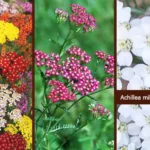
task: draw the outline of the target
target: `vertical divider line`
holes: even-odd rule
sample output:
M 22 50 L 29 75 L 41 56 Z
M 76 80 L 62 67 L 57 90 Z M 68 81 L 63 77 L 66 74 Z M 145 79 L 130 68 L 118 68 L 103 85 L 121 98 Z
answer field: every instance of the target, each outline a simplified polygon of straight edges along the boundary
M 114 82 L 115 80 L 114 89 L 114 149 L 117 150 L 117 144 L 116 140 L 117 142 L 116 131 L 116 111 L 117 107 L 116 104 L 117 106 L 116 101 L 116 96 L 117 92 L 116 94 L 117 80 L 116 76 L 117 74 L 116 70 L 117 62 L 117 46 L 116 48 L 117 42 L 116 44 L 117 40 L 117 25 L 116 27 L 117 23 L 117 2 L 118 1 L 114 0 L 114 57 L 115 59 L 114 64 L 115 62 L 114 69 Z
M 34 150 L 35 148 L 34 144 L 35 140 L 34 131 L 35 133 L 34 123 L 35 111 L 34 106 L 35 108 L 35 96 L 34 91 L 35 89 L 34 84 L 35 86 L 34 81 L 34 76 L 35 78 L 34 74 L 35 75 L 34 69 L 35 71 L 34 66 L 34 57 L 35 59 L 34 54 L 34 43 L 35 43 L 34 39 L 35 41 L 34 36 L 34 27 L 35 23 L 34 25 L 35 15 L 34 17 L 35 13 L 34 14 L 35 10 L 34 12 L 35 8 L 35 4 L 34 6 L 35 1 L 33 0 L 32 1 L 32 149 Z

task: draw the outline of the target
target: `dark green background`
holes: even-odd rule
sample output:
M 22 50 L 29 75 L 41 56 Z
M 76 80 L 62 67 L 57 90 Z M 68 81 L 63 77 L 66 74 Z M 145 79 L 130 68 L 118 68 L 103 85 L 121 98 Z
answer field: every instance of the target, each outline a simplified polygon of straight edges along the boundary
M 35 0 L 35 49 L 41 50 L 47 53 L 53 52 L 58 53 L 58 48 L 48 40 L 51 38 L 55 39 L 58 31 L 60 35 L 60 42 L 62 43 L 68 31 L 68 25 L 64 24 L 58 27 L 57 27 L 55 15 L 55 8 L 60 8 L 66 11 L 70 12 L 69 4 L 76 3 L 83 6 L 87 9 L 88 13 L 91 13 L 96 19 L 98 28 L 93 32 L 83 35 L 84 36 L 79 35 L 73 42 L 78 46 L 87 51 L 93 57 L 92 61 L 89 66 L 93 72 L 96 67 L 96 58 L 94 54 L 96 50 L 102 50 L 107 53 L 113 55 L 114 53 L 114 21 L 113 16 L 114 18 L 114 14 L 113 7 L 114 9 L 114 4 L 113 0 Z M 113 124 L 113 120 L 109 121 L 96 121 L 89 125 L 84 128 L 83 130 L 79 132 L 71 139 L 60 149 L 65 150 L 96 150 L 96 147 L 102 150 L 107 150 L 108 148 L 105 143 L 106 143 L 114 138 Z M 91 115 L 88 109 L 88 105 L 94 101 L 87 98 L 85 98 L 74 107 L 71 111 L 65 118 L 63 121 L 65 123 L 74 123 L 77 119 L 80 113 L 82 113 L 82 123 L 84 123 Z M 94 95 L 96 99 L 113 113 L 114 104 L 113 95 L 113 90 L 111 89 L 102 93 Z M 41 79 L 39 73 L 35 67 L 35 74 L 36 72 L 35 81 L 35 87 L 36 91 L 35 96 L 35 103 L 36 107 L 41 108 L 41 104 L 43 92 L 43 89 Z M 62 131 L 57 133 L 58 135 L 55 142 L 51 146 L 53 150 L 64 140 L 71 131 L 71 130 Z M 102 66 L 98 66 L 98 70 L 95 75 L 99 81 L 104 74 Z M 56 114 L 61 117 L 61 111 Z M 55 138 L 51 134 L 51 139 Z

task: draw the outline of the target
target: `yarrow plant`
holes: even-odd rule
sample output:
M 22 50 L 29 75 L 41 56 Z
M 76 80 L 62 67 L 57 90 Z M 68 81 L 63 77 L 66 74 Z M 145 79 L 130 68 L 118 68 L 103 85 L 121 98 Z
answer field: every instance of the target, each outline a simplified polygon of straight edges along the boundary
M 32 118 L 31 120 L 32 112 L 32 73 L 31 69 L 32 61 L 32 15 L 30 14 L 32 9 L 32 4 L 27 1 L 25 3 L 18 0 L 8 1 L 0 0 L 0 149 L 5 149 L 28 150 L 32 150 Z
M 135 149 L 144 150 L 149 150 L 150 134 L 149 136 L 150 128 L 150 109 L 150 105 L 119 105 L 117 113 L 118 113 L 117 126 L 117 149 L 120 150 L 137 150 Z
M 145 16 L 140 16 L 136 14 L 136 18 L 133 16 L 132 18 L 131 12 L 132 8 L 123 6 L 123 3 L 118 0 L 117 3 L 117 55 L 117 89 L 119 90 L 123 89 L 128 90 L 149 90 L 150 88 L 150 70 L 149 72 L 150 59 L 149 54 L 150 56 L 150 43 L 149 45 L 150 37 L 149 39 L 150 31 L 150 17 L 143 14 Z
M 105 54 L 103 51 L 99 50 L 94 54 L 97 56 L 97 66 L 103 63 L 103 69 L 106 75 L 99 81 L 96 77 L 93 72 L 88 65 L 92 61 L 92 57 L 83 49 L 73 44 L 68 45 L 72 40 L 76 34 L 80 34 L 96 30 L 97 26 L 96 23 L 96 19 L 92 15 L 87 13 L 85 8 L 77 4 L 72 4 L 70 5 L 72 13 L 67 12 L 63 10 L 58 8 L 55 10 L 56 16 L 56 20 L 59 25 L 64 24 L 69 24 L 69 31 L 66 38 L 62 44 L 57 41 L 50 39 L 50 41 L 59 47 L 59 54 L 51 52 L 47 53 L 40 50 L 35 50 L 35 60 L 36 68 L 40 75 L 43 85 L 43 95 L 41 101 L 41 108 L 35 108 L 35 111 L 40 114 L 36 118 L 36 147 L 40 148 L 47 147 L 52 147 L 48 144 L 52 141 L 47 137 L 53 135 L 61 130 L 73 129 L 73 132 L 71 135 L 73 135 L 84 127 L 89 123 L 96 119 L 109 121 L 111 117 L 111 112 L 98 102 L 93 96 L 96 93 L 98 93 L 113 87 L 114 85 L 114 57 L 110 55 Z M 70 112 L 71 108 L 75 107 L 77 103 L 85 98 L 87 97 L 94 101 L 89 105 L 89 110 L 91 113 L 91 119 L 87 120 L 87 123 L 83 125 L 79 125 L 80 120 L 78 120 L 76 124 L 65 124 L 61 125 L 64 117 Z M 64 110 L 63 114 L 59 117 L 55 117 L 59 109 L 60 109 Z M 58 149 L 66 143 L 69 138 L 69 134 L 68 137 L 63 143 L 59 145 L 56 149 Z M 38 137 L 39 133 L 41 129 L 45 132 L 42 135 Z M 45 125 L 41 125 L 42 121 L 46 121 Z

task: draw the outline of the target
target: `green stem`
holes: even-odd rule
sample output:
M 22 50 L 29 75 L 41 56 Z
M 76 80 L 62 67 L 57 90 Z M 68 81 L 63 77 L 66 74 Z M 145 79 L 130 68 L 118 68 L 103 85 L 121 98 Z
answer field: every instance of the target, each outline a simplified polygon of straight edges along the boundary
M 138 8 L 138 6 L 136 0 L 133 0 L 136 8 Z
M 50 41 L 51 42 L 55 44 L 56 46 L 60 47 L 60 44 L 54 40 L 53 39 L 49 39 Z
M 92 122 L 94 119 L 90 120 L 89 122 L 87 122 L 79 128 L 69 135 L 67 139 L 59 146 L 55 149 L 57 150 L 63 146 L 71 137 L 72 139 L 72 136 L 83 128 L 88 124 Z
M 126 0 L 127 5 L 130 6 L 129 1 L 130 0 Z
M 59 118 L 57 122 L 52 126 L 52 129 L 59 123 L 68 112 L 71 108 L 83 98 L 85 97 L 82 97 L 76 101 L 71 105 L 70 105 L 63 115 Z M 44 138 L 46 134 L 44 134 L 42 138 L 41 139 L 41 140 L 38 145 L 38 147 Z
M 142 3 L 145 10 L 147 7 L 145 1 L 145 0 L 142 1 Z
M 131 11 L 136 14 L 140 15 L 146 13 L 144 11 L 134 8 L 132 8 Z
M 59 55 L 61 56 L 65 45 L 68 40 L 70 35 L 71 35 L 71 29 L 69 29 L 69 31 L 62 45 L 60 49 Z
M 93 93 L 89 94 L 85 96 L 83 96 L 76 101 L 71 105 L 69 106 L 65 112 L 58 120 L 52 127 L 53 128 L 61 121 L 71 108 L 77 103 L 85 97 L 88 96 L 92 95 L 105 90 L 110 88 L 111 87 L 107 87 L 107 88 L 99 90 Z M 38 144 L 38 147 L 46 135 L 45 133 Z
M 36 121 L 37 124 L 40 119 L 44 114 L 47 110 L 48 108 L 51 104 L 51 102 L 44 110 Z

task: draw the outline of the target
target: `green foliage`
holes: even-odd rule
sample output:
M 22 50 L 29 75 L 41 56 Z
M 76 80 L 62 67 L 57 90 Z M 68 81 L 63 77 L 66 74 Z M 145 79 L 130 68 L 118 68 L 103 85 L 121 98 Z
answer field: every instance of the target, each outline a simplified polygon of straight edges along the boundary
M 94 73 L 97 79 L 101 80 L 104 76 L 104 69 L 101 67 L 96 65 L 97 58 L 94 56 L 95 50 L 102 50 L 107 53 L 113 55 L 114 53 L 113 46 L 114 40 L 114 23 L 113 14 L 114 16 L 113 7 L 113 1 L 107 0 L 87 0 L 83 1 L 79 0 L 50 0 L 52 1 L 44 0 L 35 0 L 35 48 L 43 51 L 47 53 L 53 52 L 58 53 L 60 48 L 53 42 L 53 44 L 49 39 L 57 40 L 58 35 L 59 37 L 59 42 L 62 44 L 68 32 L 68 25 L 64 24 L 58 26 L 56 23 L 56 17 L 54 12 L 55 8 L 60 8 L 71 13 L 69 5 L 73 3 L 77 3 L 87 8 L 88 13 L 90 13 L 96 18 L 98 27 L 96 31 L 82 35 L 78 35 L 73 41 L 76 45 L 87 51 L 93 58 L 93 59 L 89 66 Z M 69 102 L 61 105 L 61 107 L 56 108 L 57 110 L 53 119 L 52 120 L 53 115 L 48 117 L 45 115 L 42 116 L 38 124 L 38 128 L 37 133 L 35 136 L 37 140 L 42 138 L 45 133 L 46 125 L 51 122 L 51 127 L 55 124 L 65 111 L 66 113 L 65 117 L 60 121 L 61 127 L 66 124 L 78 125 L 78 127 L 70 129 L 66 129 L 58 130 L 53 134 L 46 132 L 46 135 L 40 146 L 39 150 L 56 150 L 63 142 L 64 144 L 58 150 L 85 150 L 109 150 L 107 143 L 114 139 L 113 130 L 113 120 L 95 120 L 91 122 L 76 133 L 72 135 L 72 132 L 75 132 L 78 128 L 87 123 L 87 120 L 90 120 L 92 116 L 88 109 L 88 105 L 96 100 L 86 97 L 80 101 L 73 107 L 69 111 L 65 110 L 72 104 Z M 43 100 L 44 88 L 42 79 L 39 70 L 35 66 L 35 107 L 37 108 L 36 113 L 35 120 L 39 117 L 44 110 L 41 104 Z M 93 95 L 93 96 L 98 102 L 102 104 L 113 113 L 114 109 L 113 100 L 113 91 L 114 90 L 110 89 Z M 51 106 L 51 110 L 55 110 L 55 106 Z M 39 149 L 36 147 L 37 150 Z

